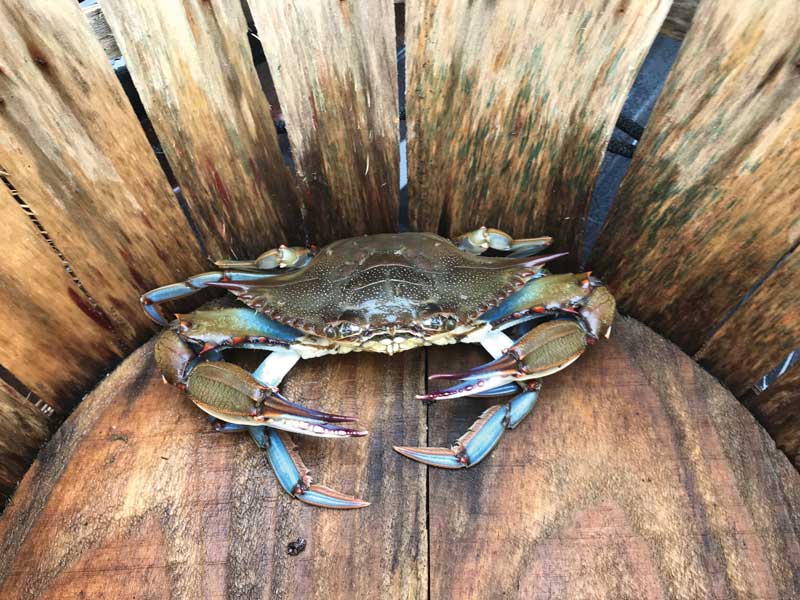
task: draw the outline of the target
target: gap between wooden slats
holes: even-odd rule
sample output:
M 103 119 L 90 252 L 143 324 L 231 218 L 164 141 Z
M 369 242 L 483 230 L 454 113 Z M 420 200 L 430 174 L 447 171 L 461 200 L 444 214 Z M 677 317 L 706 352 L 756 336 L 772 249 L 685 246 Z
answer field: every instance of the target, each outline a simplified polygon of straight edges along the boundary
M 103 9 L 125 58 L 134 83 L 212 259 L 251 258 L 279 244 L 304 244 L 298 197 L 291 174 L 284 164 L 267 101 L 259 83 L 247 38 L 247 25 L 239 1 L 218 1 L 152 2 L 144 0 L 104 0 Z
M 800 11 L 793 0 L 773 2 L 702 3 L 614 204 L 590 261 L 616 294 L 622 310 L 644 321 L 693 354 L 721 327 L 733 331 L 723 320 L 749 291 L 797 242 L 800 237 L 800 212 L 798 208 L 800 153 L 800 88 L 797 84 L 800 49 Z M 737 392 L 776 365 L 787 342 L 771 338 L 778 355 L 764 355 L 764 344 L 737 343 L 738 363 L 712 369 Z M 770 313 L 752 311 L 735 321 L 741 327 L 761 329 L 770 321 Z M 741 331 L 742 339 L 752 339 L 749 332 Z
M 393 3 L 389 0 L 375 0 L 368 2 L 342 2 L 331 0 L 282 3 L 263 0 L 250 0 L 249 4 L 270 68 L 285 117 L 293 157 L 298 174 L 311 241 L 321 245 L 343 237 L 363 234 L 395 231 L 398 225 L 399 141 L 397 77 Z
M 576 263 L 592 188 L 617 117 L 637 71 L 667 13 L 670 2 L 609 3 L 602 0 L 582 0 L 567 10 L 563 4 L 540 2 L 509 3 L 417 0 L 407 3 L 407 85 L 409 201 L 412 226 L 418 230 L 458 234 L 483 225 L 499 227 L 518 237 L 549 234 L 556 238 L 556 248 L 572 251 L 572 265 Z

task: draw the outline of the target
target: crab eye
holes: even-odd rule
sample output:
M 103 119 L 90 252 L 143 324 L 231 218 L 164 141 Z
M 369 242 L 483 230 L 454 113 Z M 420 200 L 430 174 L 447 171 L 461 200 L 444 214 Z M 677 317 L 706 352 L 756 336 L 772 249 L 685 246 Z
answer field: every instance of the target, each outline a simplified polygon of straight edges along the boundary
M 347 322 L 343 322 L 338 325 L 338 335 L 341 337 L 348 337 L 352 335 L 357 334 L 361 329 L 360 327 L 352 323 Z

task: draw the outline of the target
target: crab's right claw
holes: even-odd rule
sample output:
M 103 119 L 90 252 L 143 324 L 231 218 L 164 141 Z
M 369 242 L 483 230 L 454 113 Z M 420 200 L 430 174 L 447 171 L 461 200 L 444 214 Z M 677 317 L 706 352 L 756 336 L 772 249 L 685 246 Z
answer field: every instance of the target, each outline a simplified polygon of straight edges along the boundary
M 258 445 L 267 450 L 269 461 L 278 478 L 281 487 L 288 493 L 304 503 L 320 507 L 340 509 L 354 509 L 369 506 L 369 502 L 344 494 L 324 486 L 313 484 L 308 470 L 297 453 L 292 443 L 282 434 L 274 430 L 264 427 L 249 427 L 251 435 Z
M 356 421 L 355 417 L 321 412 L 290 401 L 281 395 L 276 388 L 263 385 L 248 372 L 237 365 L 223 362 L 202 362 L 192 369 L 187 380 L 186 389 L 195 404 L 210 415 L 227 422 L 245 425 L 265 425 L 286 431 L 320 437 L 358 437 L 367 435 L 367 431 L 342 427 L 335 424 Z

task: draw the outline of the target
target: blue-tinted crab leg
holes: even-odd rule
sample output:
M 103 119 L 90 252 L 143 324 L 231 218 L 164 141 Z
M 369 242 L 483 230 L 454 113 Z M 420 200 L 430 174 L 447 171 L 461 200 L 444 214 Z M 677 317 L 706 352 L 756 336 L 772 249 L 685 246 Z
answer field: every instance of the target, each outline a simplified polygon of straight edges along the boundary
M 276 350 L 268 355 L 256 369 L 253 373 L 253 377 L 264 385 L 270 387 L 277 387 L 288 373 L 300 359 L 300 355 L 293 350 Z
M 370 503 L 354 497 L 346 495 L 321 485 L 313 484 L 308 470 L 295 450 L 290 440 L 276 431 L 261 427 L 251 427 L 250 432 L 253 439 L 259 446 L 267 451 L 269 461 L 278 478 L 281 487 L 288 493 L 302 502 L 319 507 L 342 509 L 352 509 L 366 507 Z
M 251 282 L 278 275 L 278 273 L 272 274 L 260 272 L 234 271 L 220 271 L 203 273 L 191 277 L 183 282 L 163 286 L 150 291 L 141 296 L 140 301 L 146 314 L 159 325 L 168 325 L 168 320 L 161 310 L 159 305 L 166 301 L 188 296 L 205 287 L 218 287 L 214 284 Z
M 209 419 L 216 432 L 225 433 L 234 433 L 248 430 L 249 426 L 240 424 L 228 423 L 209 415 Z
M 476 230 L 454 238 L 453 242 L 463 251 L 479 255 L 489 249 L 504 251 L 512 251 L 512 256 L 517 257 L 531 256 L 550 246 L 554 240 L 550 237 L 545 237 L 522 239 L 514 239 L 503 231 L 492 228 L 482 227 Z
M 464 435 L 460 437 L 451 448 L 433 447 L 435 448 L 394 446 L 394 450 L 411 459 L 431 466 L 450 469 L 460 469 L 476 465 L 486 457 L 498 443 L 506 429 L 514 429 L 532 409 L 538 397 L 540 387 L 538 382 L 530 382 L 526 391 L 516 396 L 508 404 L 492 406 L 483 413 Z

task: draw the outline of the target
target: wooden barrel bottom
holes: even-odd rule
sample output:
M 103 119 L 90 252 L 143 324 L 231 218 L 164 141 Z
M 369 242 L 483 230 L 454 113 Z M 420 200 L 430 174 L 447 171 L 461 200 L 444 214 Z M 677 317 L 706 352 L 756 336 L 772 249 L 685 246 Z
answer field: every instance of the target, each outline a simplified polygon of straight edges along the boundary
M 141 348 L 89 395 L 41 453 L 0 521 L 0 598 L 571 598 L 800 598 L 800 476 L 748 412 L 720 385 L 679 350 L 633 320 L 620 318 L 610 342 L 597 344 L 569 369 L 547 379 L 534 412 L 478 467 L 460 472 L 429 470 L 396 454 L 390 445 L 446 445 L 462 433 L 489 402 L 472 399 L 443 401 L 426 408 L 412 397 L 426 388 L 425 372 L 450 371 L 485 360 L 481 350 L 460 346 L 405 353 L 397 356 L 351 355 L 304 362 L 286 379 L 285 394 L 310 406 L 359 415 L 372 435 L 362 439 L 318 440 L 296 437 L 300 451 L 318 481 L 373 502 L 366 510 L 339 512 L 305 506 L 281 492 L 263 454 L 244 434 L 216 434 L 202 413 L 160 378 L 153 364 L 151 343 Z M 304 552 L 291 556 L 286 546 L 299 537 L 307 540 Z

